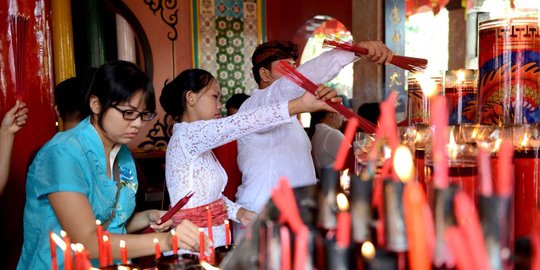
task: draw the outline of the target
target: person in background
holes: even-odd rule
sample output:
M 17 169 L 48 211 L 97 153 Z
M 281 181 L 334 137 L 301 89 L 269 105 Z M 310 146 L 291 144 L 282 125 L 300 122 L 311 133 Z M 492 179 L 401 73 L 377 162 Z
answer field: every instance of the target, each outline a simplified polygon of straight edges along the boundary
M 236 93 L 238 94 L 233 94 L 227 101 L 225 105 L 225 106 L 227 110 L 227 115 L 229 116 L 234 114 L 238 112 L 239 109 L 245 100 L 249 98 L 249 95 L 242 93 Z
M 7 111 L 2 120 L 0 127 L 0 194 L 2 193 L 7 183 L 8 178 L 9 174 L 9 170 L 11 161 L 11 154 L 13 146 L 15 134 L 26 124 L 28 108 L 24 102 L 16 101 L 16 105 Z
M 338 113 L 319 111 L 320 112 L 311 113 L 311 119 L 309 133 L 311 135 L 312 155 L 317 175 L 320 176 L 321 168 L 331 166 L 334 162 L 341 143 L 345 135 L 340 130 L 344 119 L 342 115 Z
M 190 69 L 182 72 L 172 81 L 165 86 L 160 97 L 160 102 L 165 111 L 179 122 L 173 126 L 173 132 L 166 151 L 166 179 L 172 205 L 192 191 L 193 196 L 185 206 L 174 217 L 175 222 L 188 219 L 207 230 L 207 213 L 211 210 L 212 218 L 213 241 L 218 246 L 225 245 L 225 219 L 231 219 L 244 226 L 250 225 L 256 218 L 256 213 L 245 209 L 241 204 L 235 203 L 224 197 L 222 193 L 227 182 L 227 175 L 211 150 L 217 147 L 246 135 L 271 129 L 277 126 L 291 124 L 294 118 L 290 116 L 303 112 L 310 112 L 323 109 L 332 110 L 324 101 L 340 102 L 342 98 L 336 98 L 337 93 L 331 89 L 324 87 L 317 88 L 317 96 L 307 93 L 297 98 L 278 102 L 250 110 L 243 111 L 228 117 L 221 118 L 221 92 L 218 82 L 209 72 L 199 69 Z
M 57 116 L 61 118 L 62 122 L 62 131 L 66 131 L 76 126 L 87 116 L 84 108 L 84 104 L 87 86 L 91 81 L 91 77 L 95 71 L 95 68 L 86 72 L 84 76 L 81 76 L 69 78 L 59 83 L 54 89 L 55 109 Z
M 135 195 L 138 188 L 138 181 L 133 158 L 126 145 L 136 137 L 144 124 L 155 117 L 155 98 L 152 84 L 148 77 L 134 64 L 126 61 L 115 61 L 103 65 L 97 70 L 89 90 L 85 104 L 89 116 L 74 128 L 57 134 L 39 150 L 28 171 L 26 189 L 26 201 L 24 213 L 24 240 L 22 252 L 17 269 L 51 269 L 51 255 L 49 245 L 49 232 L 59 234 L 61 230 L 65 230 L 73 243 L 82 243 L 89 252 L 91 258 L 98 258 L 98 244 L 96 236 L 96 220 L 101 220 L 104 230 L 110 232 L 110 242 L 113 258 L 120 259 L 119 241 L 124 240 L 132 258 L 154 254 L 155 250 L 153 239 L 157 239 L 163 251 L 172 249 L 172 234 L 162 232 L 171 228 L 172 221 L 160 223 L 164 211 L 151 210 L 135 213 Z M 179 247 L 196 251 L 199 246 L 199 234 L 197 226 L 187 220 L 176 226 Z M 146 234 L 131 234 L 149 226 L 159 232 Z M 64 268 L 63 256 L 57 256 L 59 270 Z M 204 241 L 208 251 L 212 243 L 206 237 Z
M 237 202 L 252 211 L 259 212 L 269 198 L 280 177 L 287 177 L 292 187 L 297 187 L 315 184 L 317 180 L 311 154 L 311 143 L 296 115 L 292 115 L 290 124 L 278 126 L 264 132 L 253 133 L 238 140 L 238 164 L 242 174 L 242 182 L 236 195 Z M 259 88 L 252 91 L 251 96 L 244 102 L 239 111 L 246 111 L 277 102 L 287 101 L 297 98 L 305 93 L 303 89 L 284 78 L 274 69 L 278 60 L 284 60 L 295 66 L 299 54 L 298 48 L 294 43 L 285 41 L 271 41 L 259 45 L 254 52 L 252 58 L 252 71 Z M 326 52 L 302 65 L 298 69 L 301 73 L 316 84 L 322 84 L 336 77 L 342 68 L 358 59 L 354 53 L 335 49 Z M 356 44 L 368 49 L 367 60 L 380 64 L 390 63 L 393 53 L 380 41 L 364 41 Z M 235 238 L 241 237 L 243 229 L 235 223 Z
M 214 154 L 227 173 L 228 179 L 227 184 L 224 189 L 223 193 L 226 197 L 232 201 L 236 201 L 235 195 L 239 186 L 241 182 L 241 173 L 238 167 L 237 160 L 238 153 L 237 148 L 237 141 L 235 140 L 214 149 L 213 150 Z M 225 105 L 227 112 L 228 117 L 238 112 L 238 110 L 242 104 L 250 96 L 242 93 L 238 93 L 231 96 L 227 101 Z
M 369 121 L 375 125 L 378 125 L 378 120 L 380 113 L 380 104 L 378 103 L 363 103 L 362 105 L 358 107 L 357 112 L 358 115 L 364 118 Z

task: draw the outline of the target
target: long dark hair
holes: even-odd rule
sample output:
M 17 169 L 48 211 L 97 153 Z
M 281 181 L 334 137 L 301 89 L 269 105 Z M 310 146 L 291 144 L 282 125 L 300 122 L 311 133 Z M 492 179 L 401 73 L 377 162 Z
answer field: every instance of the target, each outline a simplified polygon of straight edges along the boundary
M 104 114 L 109 108 L 119 103 L 127 101 L 138 91 L 142 91 L 146 106 L 145 110 L 151 112 L 155 112 L 156 105 L 155 102 L 155 95 L 153 86 L 151 82 L 144 72 L 143 72 L 133 63 L 119 60 L 107 63 L 98 68 L 92 80 L 87 94 L 85 99 L 86 109 L 91 115 L 90 103 L 89 101 L 91 96 L 96 96 L 101 104 L 101 109 L 97 120 L 99 127 L 103 129 L 102 123 Z
M 174 117 L 176 121 L 180 121 L 187 107 L 186 93 L 190 91 L 197 93 L 208 87 L 215 79 L 208 71 L 200 69 L 187 69 L 179 74 L 175 79 L 165 85 L 160 96 L 160 103 L 166 113 Z

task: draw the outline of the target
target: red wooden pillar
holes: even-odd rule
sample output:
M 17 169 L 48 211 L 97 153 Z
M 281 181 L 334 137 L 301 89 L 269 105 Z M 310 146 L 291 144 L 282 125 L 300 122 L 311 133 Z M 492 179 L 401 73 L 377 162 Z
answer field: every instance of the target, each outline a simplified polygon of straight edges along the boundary
M 25 199 L 25 185 L 27 169 L 36 151 L 56 133 L 55 118 L 53 107 L 52 68 L 50 1 L 44 0 L 8 0 L 0 2 L 0 114 L 2 118 L 6 111 L 13 106 L 17 97 L 26 103 L 29 109 L 27 125 L 16 135 L 12 155 L 12 159 L 8 183 L 3 193 L 0 197 L 0 215 L 2 219 L 0 223 L 0 242 L 3 249 L 0 253 L 0 269 L 14 269 L 18 260 L 22 246 L 23 226 L 22 222 Z

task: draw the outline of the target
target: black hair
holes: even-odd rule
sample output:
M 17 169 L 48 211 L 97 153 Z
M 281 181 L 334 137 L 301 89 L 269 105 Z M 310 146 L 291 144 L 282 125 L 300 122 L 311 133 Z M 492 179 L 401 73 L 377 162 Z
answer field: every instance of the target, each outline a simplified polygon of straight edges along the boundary
M 227 101 L 225 105 L 226 109 L 234 108 L 239 109 L 245 100 L 247 100 L 250 96 L 246 94 L 242 93 L 236 93 L 238 94 L 233 94 Z
M 202 90 L 207 88 L 215 79 L 208 71 L 200 69 L 187 69 L 182 72 L 173 80 L 165 85 L 161 93 L 160 99 L 160 103 L 166 113 L 174 117 L 178 122 L 181 119 L 187 107 L 187 102 L 186 95 L 189 90 L 197 94 Z
M 84 88 L 84 80 L 80 77 L 73 77 L 65 80 L 58 84 L 54 89 L 54 97 L 57 108 L 61 118 L 65 120 L 68 114 L 78 118 L 78 119 L 82 120 L 85 114 L 82 112 L 86 111 L 84 107 L 84 101 L 85 97 Z
M 291 58 L 296 61 L 299 55 L 298 46 L 292 42 L 286 41 L 270 41 L 262 44 L 258 45 L 254 52 L 252 56 L 252 71 L 255 81 L 260 85 L 261 78 L 259 72 L 260 68 L 270 69 L 272 62 L 279 60 Z
M 145 73 L 140 70 L 134 63 L 119 60 L 104 64 L 98 68 L 91 82 L 85 101 L 88 112 L 91 112 L 89 100 L 91 96 L 96 96 L 101 104 L 101 108 L 98 119 L 98 125 L 103 129 L 102 123 L 104 114 L 111 107 L 119 103 L 127 101 L 135 94 L 139 91 L 143 91 L 143 96 L 146 106 L 145 111 L 154 112 L 156 107 L 155 100 L 155 95 L 153 86 L 150 80 Z
M 309 139 L 310 138 L 312 138 L 315 132 L 316 126 L 319 123 L 327 116 L 329 112 L 327 111 L 321 110 L 323 111 L 319 111 L 310 113 L 311 117 L 310 124 L 308 131 L 307 131 Z
M 374 124 L 377 125 L 379 116 L 380 114 L 380 108 L 379 103 L 363 103 L 357 110 L 357 114 L 362 117 Z

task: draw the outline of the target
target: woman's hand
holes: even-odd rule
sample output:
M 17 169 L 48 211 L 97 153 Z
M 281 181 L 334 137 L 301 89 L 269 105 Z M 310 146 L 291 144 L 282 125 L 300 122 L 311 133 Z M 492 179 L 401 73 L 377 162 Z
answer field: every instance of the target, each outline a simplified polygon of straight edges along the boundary
M 249 226 L 255 221 L 257 217 L 257 213 L 252 211 L 250 211 L 244 208 L 239 208 L 239 209 L 237 213 L 237 220 L 239 220 L 243 226 Z
M 393 57 L 393 53 L 383 42 L 379 41 L 361 41 L 357 43 L 357 46 L 362 47 L 368 49 L 368 54 L 364 56 L 370 61 L 379 64 L 389 64 Z
M 28 109 L 24 102 L 16 101 L 15 106 L 8 111 L 5 115 L 3 119 L 0 127 L 0 131 L 8 134 L 12 135 L 19 131 L 26 123 Z
M 199 251 L 199 228 L 194 224 L 188 220 L 182 220 L 175 228 L 177 234 L 178 244 L 179 248 L 194 251 Z M 205 252 L 210 253 L 213 247 L 213 243 L 205 234 Z M 169 242 L 172 243 L 172 238 L 169 232 Z
M 170 229 L 173 223 L 172 219 L 169 220 L 160 224 L 161 222 L 161 218 L 166 212 L 167 211 L 153 210 L 149 210 L 145 213 L 147 213 L 147 217 L 149 222 L 149 226 L 157 232 L 164 232 Z

